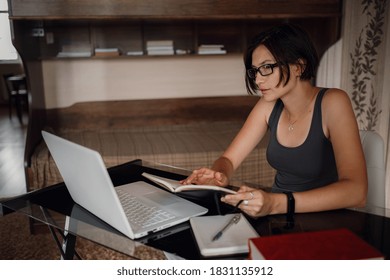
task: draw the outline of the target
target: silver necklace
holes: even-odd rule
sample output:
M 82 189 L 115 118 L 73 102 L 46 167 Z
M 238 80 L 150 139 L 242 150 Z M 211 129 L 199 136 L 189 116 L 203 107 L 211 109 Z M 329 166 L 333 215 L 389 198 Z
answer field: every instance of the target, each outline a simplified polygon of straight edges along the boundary
M 288 127 L 288 131 L 291 132 L 294 130 L 294 125 L 299 119 L 305 117 L 307 113 L 311 111 L 309 106 L 311 102 L 314 98 L 316 95 L 315 93 L 309 101 L 306 107 L 309 107 L 308 110 L 305 111 L 302 115 L 298 117 L 295 121 L 291 122 L 291 118 L 290 114 L 288 110 L 286 110 L 288 116 L 288 120 L 289 124 Z
M 288 111 L 288 122 L 289 120 L 288 131 L 290 132 L 294 130 L 294 125 L 297 121 L 299 119 L 294 120 L 296 121 L 291 122 L 290 119 L 290 115 Z

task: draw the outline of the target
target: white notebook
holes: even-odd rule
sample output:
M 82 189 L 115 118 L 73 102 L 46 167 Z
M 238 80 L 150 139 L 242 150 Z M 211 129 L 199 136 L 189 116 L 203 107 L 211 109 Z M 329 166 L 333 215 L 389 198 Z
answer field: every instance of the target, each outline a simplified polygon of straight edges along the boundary
M 229 255 L 247 253 L 249 252 L 248 241 L 249 238 L 259 237 L 258 233 L 257 233 L 247 220 L 241 213 L 241 217 L 237 224 L 231 225 L 223 234 L 220 238 L 214 241 L 212 239 L 231 219 L 236 214 L 230 214 L 226 215 L 193 217 L 189 220 L 201 254 L 202 256 L 211 257 Z

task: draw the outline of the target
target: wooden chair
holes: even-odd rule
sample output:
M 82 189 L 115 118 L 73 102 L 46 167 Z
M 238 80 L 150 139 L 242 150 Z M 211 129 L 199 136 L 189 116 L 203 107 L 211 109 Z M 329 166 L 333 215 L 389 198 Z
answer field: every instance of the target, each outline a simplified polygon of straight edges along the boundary
M 8 98 L 9 118 L 12 119 L 12 111 L 14 105 L 16 111 L 20 124 L 23 124 L 23 109 L 28 106 L 28 95 L 26 79 L 24 75 L 4 74 L 3 77 L 4 83 L 6 87 L 8 94 Z

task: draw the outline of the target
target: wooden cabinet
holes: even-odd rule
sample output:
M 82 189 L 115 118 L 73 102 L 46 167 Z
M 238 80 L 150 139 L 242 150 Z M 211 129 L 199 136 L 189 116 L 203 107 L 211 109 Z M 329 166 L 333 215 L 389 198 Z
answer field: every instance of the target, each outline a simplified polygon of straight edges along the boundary
M 131 57 L 135 55 L 147 55 L 147 45 L 149 41 L 162 40 L 172 42 L 174 53 L 180 55 L 185 54 L 189 55 L 198 54 L 198 46 L 203 45 L 222 45 L 227 54 L 232 54 L 242 53 L 253 36 L 262 30 L 283 22 L 279 19 L 199 19 L 195 20 L 179 19 L 131 20 L 129 19 L 111 20 L 90 19 L 86 20 L 44 20 L 24 22 L 14 19 L 13 24 L 16 30 L 23 30 L 18 36 L 23 55 L 25 51 L 36 58 L 41 59 L 76 57 L 95 57 L 95 49 L 118 49 L 121 57 Z M 320 55 L 333 43 L 337 40 L 339 35 L 338 18 L 319 17 L 307 18 L 309 19 L 295 18 L 287 20 L 304 26 L 313 38 Z M 37 47 L 29 50 L 33 44 Z
M 341 10 L 341 0 L 240 0 L 121 0 L 111 1 L 107 0 L 85 1 L 59 0 L 10 0 L 10 17 L 14 25 L 23 24 L 22 31 L 17 27 L 19 40 L 27 43 L 19 43 L 20 48 L 35 43 L 38 47 L 34 50 L 26 50 L 26 52 L 40 59 L 59 57 L 93 56 L 96 48 L 110 49 L 117 48 L 122 56 L 137 53 L 147 54 L 147 42 L 153 40 L 171 40 L 175 51 L 179 49 L 179 53 L 197 54 L 199 44 L 223 45 L 227 53 L 243 53 L 248 42 L 256 33 L 270 26 L 286 21 L 295 22 L 304 26 L 312 36 L 320 54 L 339 37 Z

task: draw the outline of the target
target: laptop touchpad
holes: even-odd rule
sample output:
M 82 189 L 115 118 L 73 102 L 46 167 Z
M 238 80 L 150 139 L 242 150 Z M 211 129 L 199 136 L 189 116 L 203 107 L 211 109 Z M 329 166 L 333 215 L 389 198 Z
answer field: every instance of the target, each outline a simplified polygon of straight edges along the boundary
M 165 192 L 158 192 L 147 194 L 144 197 L 153 201 L 161 205 L 169 205 L 175 203 L 180 202 L 180 199 L 177 198 L 173 195 L 164 191 Z

